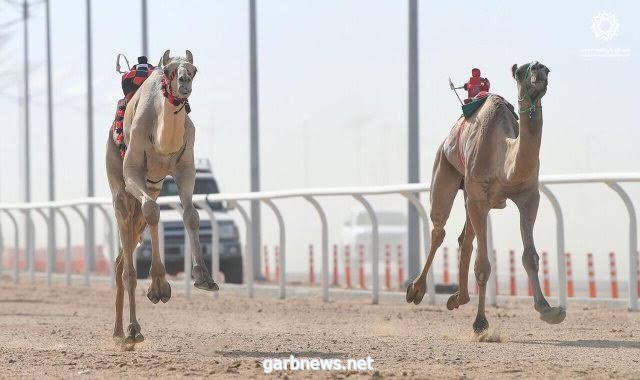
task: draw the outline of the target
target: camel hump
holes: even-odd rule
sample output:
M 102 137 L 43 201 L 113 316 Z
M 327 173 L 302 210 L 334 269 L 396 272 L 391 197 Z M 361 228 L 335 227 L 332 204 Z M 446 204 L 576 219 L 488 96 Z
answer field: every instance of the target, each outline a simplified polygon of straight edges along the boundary
M 503 111 L 507 110 L 514 116 L 517 121 L 518 116 L 515 111 L 514 106 L 504 98 L 501 96 L 496 94 L 492 94 L 487 98 L 487 103 L 491 103 L 495 108 Z
M 488 98 L 484 105 L 476 114 L 478 122 L 484 126 L 483 130 L 503 130 L 506 135 L 513 138 L 517 137 L 519 135 L 518 116 L 512 104 L 500 95 L 492 94 Z

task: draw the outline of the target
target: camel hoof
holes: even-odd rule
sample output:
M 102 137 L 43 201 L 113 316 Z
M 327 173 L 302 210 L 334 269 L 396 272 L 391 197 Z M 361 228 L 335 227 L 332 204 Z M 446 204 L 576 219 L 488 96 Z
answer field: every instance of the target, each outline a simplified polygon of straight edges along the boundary
M 409 303 L 413 302 L 417 306 L 422 300 L 425 294 L 425 289 L 419 288 L 414 281 L 407 287 L 406 296 L 406 301 Z
M 159 302 L 159 298 L 156 292 L 150 289 L 147 292 L 147 296 L 150 301 L 154 304 L 156 304 Z
M 447 305 L 446 305 L 448 310 L 452 310 L 458 308 L 459 306 L 459 304 L 457 294 L 454 294 L 450 296 L 447 301 Z
M 208 277 L 204 277 L 195 281 L 194 283 L 194 287 L 204 290 L 209 291 L 218 291 L 219 287 L 211 277 L 210 276 Z
M 450 296 L 447 302 L 447 309 L 450 310 L 456 309 L 460 306 L 465 304 L 469 302 L 469 298 L 468 294 L 465 298 L 461 299 L 459 292 L 459 291 Z
M 128 334 L 126 338 L 124 340 L 124 344 L 129 345 L 140 343 L 144 341 L 144 337 L 141 333 L 140 330 L 141 331 L 140 325 L 136 322 L 129 324 L 128 330 Z
M 489 324 L 486 318 L 487 317 L 482 316 L 482 317 L 478 316 L 474 322 L 473 325 L 474 332 L 477 334 L 480 334 L 485 331 L 489 328 Z
M 406 302 L 409 303 L 413 302 L 413 301 L 415 297 L 415 290 L 413 286 L 413 284 L 409 284 L 406 291 Z
M 219 289 L 218 285 L 214 281 L 209 273 L 206 268 L 196 264 L 193 268 L 192 273 L 195 280 L 194 285 L 196 288 L 208 291 L 218 291 Z
M 564 321 L 566 314 L 566 310 L 561 307 L 551 307 L 540 313 L 540 319 L 550 324 L 558 324 Z
M 168 302 L 171 297 L 171 289 L 170 285 L 166 280 L 162 279 L 156 279 L 158 280 L 153 280 L 147 292 L 147 297 L 152 303 L 157 304 L 160 300 L 164 303 Z
M 144 337 L 140 332 L 136 332 L 134 335 L 133 333 L 126 337 L 126 339 L 124 341 L 125 344 L 130 345 L 140 343 L 144 341 Z
M 171 297 L 171 287 L 168 281 L 164 280 L 164 281 L 160 283 L 160 300 L 164 303 L 168 302 Z

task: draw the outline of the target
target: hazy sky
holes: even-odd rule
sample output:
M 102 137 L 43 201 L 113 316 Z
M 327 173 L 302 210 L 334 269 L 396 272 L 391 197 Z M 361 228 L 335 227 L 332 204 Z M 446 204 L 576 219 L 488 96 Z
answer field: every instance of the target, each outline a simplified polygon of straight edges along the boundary
M 448 75 L 461 84 L 475 65 L 491 80 L 492 90 L 515 103 L 515 85 L 510 72 L 511 64 L 539 60 L 551 69 L 549 90 L 543 101 L 545 121 L 541 154 L 541 174 L 638 171 L 638 145 L 640 130 L 632 113 L 637 106 L 640 30 L 637 22 L 640 6 L 634 1 L 528 2 L 490 0 L 461 2 L 419 2 L 420 112 L 421 178 L 428 183 L 436 148 L 460 113 L 458 102 L 447 86 Z M 295 188 L 396 184 L 406 182 L 407 66 L 407 2 L 398 0 L 319 0 L 309 1 L 259 0 L 257 9 L 262 188 L 268 190 Z M 175 1 L 149 0 L 150 61 L 155 64 L 165 49 L 184 56 L 184 49 L 192 50 L 198 70 L 190 103 L 197 131 L 196 156 L 210 158 L 223 192 L 247 191 L 249 186 L 248 1 Z M 85 2 L 81 0 L 52 0 L 53 71 L 55 109 L 57 192 L 60 199 L 80 198 L 86 194 Z M 122 96 L 119 77 L 114 70 L 116 53 L 123 52 L 133 61 L 140 52 L 140 10 L 136 1 L 93 1 L 93 48 L 94 70 L 96 187 L 98 196 L 109 196 L 104 167 L 104 147 L 117 100 Z M 581 277 L 586 269 L 585 251 L 595 252 L 598 277 L 608 276 L 607 252 L 618 251 L 620 277 L 626 280 L 627 216 L 621 201 L 605 185 L 555 186 L 565 213 L 566 249 L 574 253 L 574 272 Z M 0 53 L 0 111 L 4 125 L 0 148 L 0 200 L 20 201 L 18 163 L 21 116 L 17 98 L 21 93 L 22 47 L 21 24 L 3 29 L 10 37 Z M 43 200 L 47 197 L 44 44 L 44 7 L 38 4 L 32 10 L 29 41 L 32 69 L 32 199 Z M 306 264 L 307 243 L 319 244 L 318 222 L 313 208 L 302 200 L 280 201 L 288 227 L 289 269 L 302 270 Z M 521 250 L 518 216 L 512 203 L 506 210 L 492 212 L 501 275 L 506 275 L 507 249 Z M 555 266 L 555 224 L 549 204 L 543 198 L 536 228 L 537 247 L 551 251 L 552 270 Z M 331 225 L 330 241 L 338 241 L 341 224 L 357 204 L 349 199 L 325 200 Z M 603 10 L 616 15 L 620 34 L 610 41 L 597 40 L 591 30 L 592 18 Z M 463 212 L 458 199 L 447 229 L 445 244 L 452 248 L 463 223 Z M 630 48 L 627 57 L 587 57 L 584 49 Z M 264 242 L 278 241 L 274 218 L 264 209 Z M 21 16 L 17 7 L 0 1 L 0 25 Z M 373 203 L 380 208 L 406 208 L 398 197 L 382 197 Z M 639 208 L 639 185 L 626 185 Z

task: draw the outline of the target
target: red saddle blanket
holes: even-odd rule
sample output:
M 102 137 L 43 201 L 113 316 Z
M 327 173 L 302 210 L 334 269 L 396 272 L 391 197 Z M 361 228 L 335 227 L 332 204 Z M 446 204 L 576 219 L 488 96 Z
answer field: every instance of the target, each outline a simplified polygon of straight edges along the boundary
M 126 150 L 126 146 L 124 142 L 123 127 L 123 121 L 127 103 L 133 96 L 143 83 L 151 74 L 155 68 L 151 64 L 136 64 L 127 72 L 122 75 L 122 87 L 125 98 L 118 100 L 115 117 L 111 129 L 114 142 L 118 147 L 120 152 L 120 156 L 124 157 Z

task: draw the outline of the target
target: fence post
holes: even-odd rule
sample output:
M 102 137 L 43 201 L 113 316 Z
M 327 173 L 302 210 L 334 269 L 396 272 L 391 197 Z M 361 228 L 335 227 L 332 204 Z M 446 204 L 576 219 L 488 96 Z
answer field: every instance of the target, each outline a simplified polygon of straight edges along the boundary
M 46 281 L 48 286 L 52 286 L 52 274 L 54 270 L 53 267 L 55 264 L 53 263 L 55 255 L 53 241 L 50 236 L 47 236 L 47 250 L 46 273 Z M 45 222 L 47 226 L 47 235 L 52 234 L 54 230 L 51 226 L 51 220 L 47 214 L 43 210 L 38 208 L 33 210 L 37 213 L 42 217 Z M 35 237 L 35 235 L 31 235 Z
M 25 244 L 25 257 L 29 272 L 29 281 L 31 285 L 35 284 L 35 256 L 36 252 L 35 245 L 32 241 L 30 244 Z M 30 236 L 35 242 L 36 237 L 35 233 L 35 229 L 33 221 L 33 216 L 31 212 L 27 212 L 28 210 L 23 210 L 23 214 L 27 220 L 27 228 L 31 231 Z
M 351 288 L 352 287 L 351 282 L 351 273 L 350 252 L 350 246 L 345 244 L 344 248 L 345 268 L 345 284 L 347 288 Z
M 386 243 L 385 248 L 385 288 L 390 291 L 391 283 L 391 278 L 390 257 L 390 245 Z
M 360 194 L 356 194 L 352 196 L 360 202 L 367 211 L 371 224 L 372 239 L 371 237 L 372 253 L 371 255 L 372 265 L 371 269 L 372 273 L 372 304 L 378 304 L 379 300 L 379 241 L 378 220 L 375 212 L 368 201 Z
M 4 240 L 4 236 L 2 232 L 1 223 L 0 225 L 0 279 L 2 278 L 4 270 L 4 255 L 5 247 Z
M 271 199 L 263 199 L 262 201 L 272 210 L 277 220 L 279 227 L 279 245 L 280 249 L 279 253 L 280 257 L 280 276 L 279 281 L 280 299 L 285 299 L 286 295 L 286 241 L 284 220 L 279 209 Z M 326 233 L 323 222 L 323 227 L 322 231 L 323 235 L 323 243 L 324 241 Z M 253 288 L 253 279 L 250 284 Z M 251 292 L 251 296 L 253 296 L 253 289 Z M 253 269 L 253 264 L 249 267 Z
M 399 289 L 402 289 L 404 282 L 404 272 L 403 253 L 402 244 L 398 244 L 397 247 L 397 261 L 398 281 L 398 285 Z
M 606 182 L 606 184 L 620 196 L 624 203 L 629 215 L 629 287 L 629 291 L 628 310 L 638 310 L 638 288 L 632 285 L 638 281 L 638 276 L 637 239 L 637 222 L 635 209 L 633 203 L 628 195 L 622 187 L 617 182 Z
M 555 196 L 546 185 L 540 185 L 539 188 L 542 193 L 547 197 L 553 207 L 556 218 L 556 248 L 558 284 L 558 302 L 560 306 L 566 309 L 567 305 L 567 283 L 565 259 L 564 236 L 564 224 L 562 211 L 559 202 Z
M 317 212 L 321 222 L 321 254 L 322 262 L 321 266 L 322 274 L 322 285 L 323 301 L 328 303 L 329 299 L 329 253 L 328 230 L 328 224 L 325 212 L 318 201 L 314 198 L 310 196 L 306 196 L 305 199 L 310 202 Z
M 588 277 L 589 285 L 588 283 L 589 293 L 589 297 L 591 298 L 595 298 L 597 294 L 596 287 L 594 268 L 593 257 L 592 253 L 588 253 L 587 256 L 588 273 Z
M 570 253 L 566 253 L 566 257 L 567 279 L 567 291 L 568 297 L 574 297 L 574 287 L 572 275 L 572 268 L 571 255 Z
M 245 272 L 247 283 L 248 298 L 253 298 L 254 294 L 254 275 L 253 270 L 254 266 L 253 261 L 253 255 L 252 226 L 252 222 L 245 208 L 237 201 L 228 202 L 228 207 L 237 209 L 239 213 L 240 213 L 245 224 L 246 236 L 245 267 Z M 281 227 L 281 240 L 282 240 L 284 231 Z M 282 281 L 281 283 L 281 290 L 282 292 Z M 282 294 L 280 298 L 284 298 Z M 284 252 L 284 247 L 281 248 Z
M 270 274 L 269 257 L 268 246 L 264 244 L 263 250 L 264 270 L 264 275 L 266 283 L 270 282 Z
M 115 256 L 119 248 L 115 241 L 114 235 L 117 235 L 117 232 L 114 228 L 113 224 L 113 220 L 103 204 L 96 203 L 94 206 L 98 209 L 103 216 L 105 221 L 105 225 L 107 229 L 107 237 L 109 249 L 107 256 L 108 257 L 104 257 L 104 248 L 103 251 L 103 258 L 108 258 L 109 282 L 111 288 L 115 288 Z
M 364 246 L 365 245 L 362 244 L 358 245 L 358 263 L 359 285 L 361 289 L 366 289 L 365 271 L 364 264 L 365 266 L 364 250 Z
M 548 297 L 550 296 L 550 281 L 549 277 L 548 260 L 548 256 L 546 251 L 543 251 L 542 254 L 543 277 L 543 281 L 544 295 Z
M 274 273 L 276 282 L 277 280 L 278 282 L 280 277 L 279 250 L 279 246 L 275 245 L 277 246 L 274 246 L 274 253 L 275 267 L 275 271 Z
M 84 229 L 85 244 L 84 249 L 84 286 L 90 286 L 90 267 L 89 269 L 90 262 L 89 255 L 90 253 L 88 245 L 90 240 L 89 236 L 89 232 L 87 226 L 87 219 L 77 206 L 70 206 L 70 209 L 74 211 L 78 215 L 82 222 Z
M 338 258 L 338 245 L 334 243 L 333 248 L 333 278 L 332 285 L 334 286 L 338 286 L 339 284 L 339 279 Z
M 515 254 L 514 250 L 510 250 L 509 253 L 509 262 L 510 284 L 510 295 L 513 296 L 517 295 L 517 283 L 516 279 L 515 260 Z
M 443 247 L 443 284 L 448 285 L 450 281 L 449 274 L 449 262 L 448 251 L 448 247 Z
M 610 264 L 611 296 L 612 298 L 617 299 L 618 297 L 618 292 L 617 273 L 615 259 L 615 255 L 614 251 L 609 253 Z
M 315 281 L 314 274 L 314 259 L 313 254 L 314 256 L 313 250 L 313 246 L 311 243 L 309 246 L 309 282 L 310 286 L 314 286 L 314 279 Z
M 1 210 L 8 216 L 12 223 L 14 230 L 14 248 L 13 277 L 13 281 L 16 285 L 19 281 L 19 253 L 20 247 L 19 240 L 19 230 L 17 221 L 14 215 L 8 210 Z

